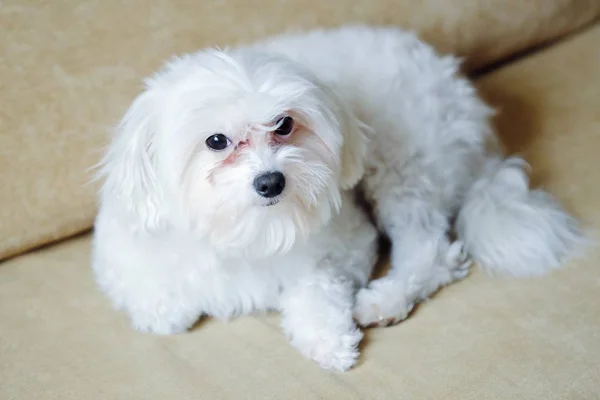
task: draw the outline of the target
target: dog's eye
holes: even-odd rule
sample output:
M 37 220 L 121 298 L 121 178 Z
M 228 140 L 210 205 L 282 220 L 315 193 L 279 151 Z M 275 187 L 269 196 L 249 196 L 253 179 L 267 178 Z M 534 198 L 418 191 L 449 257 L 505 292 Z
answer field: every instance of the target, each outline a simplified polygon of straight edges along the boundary
M 217 134 L 211 135 L 211 136 L 207 138 L 205 144 L 206 142 L 207 147 L 213 150 L 218 151 L 224 150 L 226 148 L 231 144 L 231 141 L 224 135 L 219 133 Z
M 277 129 L 276 127 L 275 132 L 277 135 L 284 136 L 290 134 L 294 126 L 294 122 L 293 118 L 289 116 L 285 116 L 278 120 L 276 126 L 277 124 Z

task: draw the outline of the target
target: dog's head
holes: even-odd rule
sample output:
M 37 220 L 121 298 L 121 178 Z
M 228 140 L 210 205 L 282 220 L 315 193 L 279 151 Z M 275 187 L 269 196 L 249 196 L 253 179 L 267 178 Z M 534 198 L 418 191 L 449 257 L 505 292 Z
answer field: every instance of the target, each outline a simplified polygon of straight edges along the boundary
M 289 60 L 248 50 L 219 51 L 209 50 L 173 60 L 161 71 L 146 82 L 146 89 L 134 102 L 123 119 L 105 157 L 102 170 L 106 178 L 103 195 L 117 195 L 128 205 L 131 215 L 147 229 L 154 230 L 172 226 L 185 227 L 207 237 L 215 247 L 224 251 L 242 250 L 246 253 L 263 255 L 286 250 L 298 239 L 322 227 L 340 207 L 340 190 L 352 187 L 362 176 L 366 139 L 362 125 L 335 93 L 304 68 Z

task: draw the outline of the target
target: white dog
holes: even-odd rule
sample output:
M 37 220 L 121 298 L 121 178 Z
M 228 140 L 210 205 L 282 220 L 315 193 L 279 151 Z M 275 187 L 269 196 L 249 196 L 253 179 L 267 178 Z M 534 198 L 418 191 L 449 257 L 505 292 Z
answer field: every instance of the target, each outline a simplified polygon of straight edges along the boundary
M 93 266 L 100 286 L 118 308 L 127 311 L 136 329 L 165 335 L 187 330 L 203 315 L 224 318 L 268 310 L 282 311 L 282 328 L 295 348 L 327 369 L 346 370 L 355 363 L 362 334 L 358 326 L 390 325 L 406 318 L 412 307 L 441 287 L 467 275 L 470 264 L 467 254 L 489 271 L 526 275 L 541 273 L 562 263 L 580 239 L 578 226 L 545 192 L 529 190 L 523 160 L 503 158 L 489 124 L 491 110 L 479 99 L 471 83 L 457 75 L 458 63 L 454 57 L 442 57 L 413 35 L 396 29 L 355 26 L 275 37 L 250 46 L 223 50 L 205 50 L 171 60 L 162 71 L 151 78 L 122 121 L 102 163 L 103 186 L 94 242 Z M 392 240 L 391 269 L 387 276 L 367 284 L 376 260 L 378 230 Z M 371 204 L 377 229 L 354 200 L 357 187 Z M 454 217 L 458 240 L 452 244 L 448 236 Z

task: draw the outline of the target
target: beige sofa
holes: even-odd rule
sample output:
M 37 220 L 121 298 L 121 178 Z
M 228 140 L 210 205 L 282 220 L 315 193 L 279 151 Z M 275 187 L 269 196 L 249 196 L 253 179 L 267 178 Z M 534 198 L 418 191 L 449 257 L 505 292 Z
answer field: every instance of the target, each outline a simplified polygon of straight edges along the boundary
M 488 278 L 479 272 L 439 293 L 399 326 L 366 332 L 360 365 L 344 374 L 323 371 L 289 347 L 279 329 L 277 315 L 240 318 L 229 323 L 206 320 L 190 333 L 169 337 L 156 337 L 133 332 L 124 316 L 113 311 L 96 288 L 89 268 L 90 230 L 94 216 L 96 183 L 87 183 L 111 128 L 139 89 L 141 79 L 170 55 L 204 46 L 238 43 L 286 30 L 359 22 L 400 25 L 415 30 L 442 51 L 465 56 L 465 71 L 475 78 L 483 96 L 499 110 L 496 127 L 510 150 L 524 154 L 533 166 L 533 181 L 551 191 L 594 232 L 600 225 L 600 26 L 594 23 L 600 15 L 600 0 L 427 0 L 321 1 L 314 0 L 126 1 L 67 0 L 52 2 L 8 0 L 0 4 L 0 260 L 0 399 L 461 399 L 600 399 L 600 253 L 593 247 L 585 257 L 546 277 L 526 280 Z

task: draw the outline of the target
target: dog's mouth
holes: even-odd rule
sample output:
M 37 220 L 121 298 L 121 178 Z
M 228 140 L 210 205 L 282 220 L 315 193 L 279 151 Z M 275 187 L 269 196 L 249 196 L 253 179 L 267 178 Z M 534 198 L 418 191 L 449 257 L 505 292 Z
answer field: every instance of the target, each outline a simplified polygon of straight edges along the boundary
M 261 198 L 258 203 L 259 206 L 264 207 L 269 207 L 274 206 L 278 204 L 283 200 L 283 196 L 282 195 L 271 198 Z
M 264 204 L 263 205 L 267 207 L 273 206 L 279 203 L 281 199 L 279 198 L 272 198 L 274 199 L 270 199 Z

